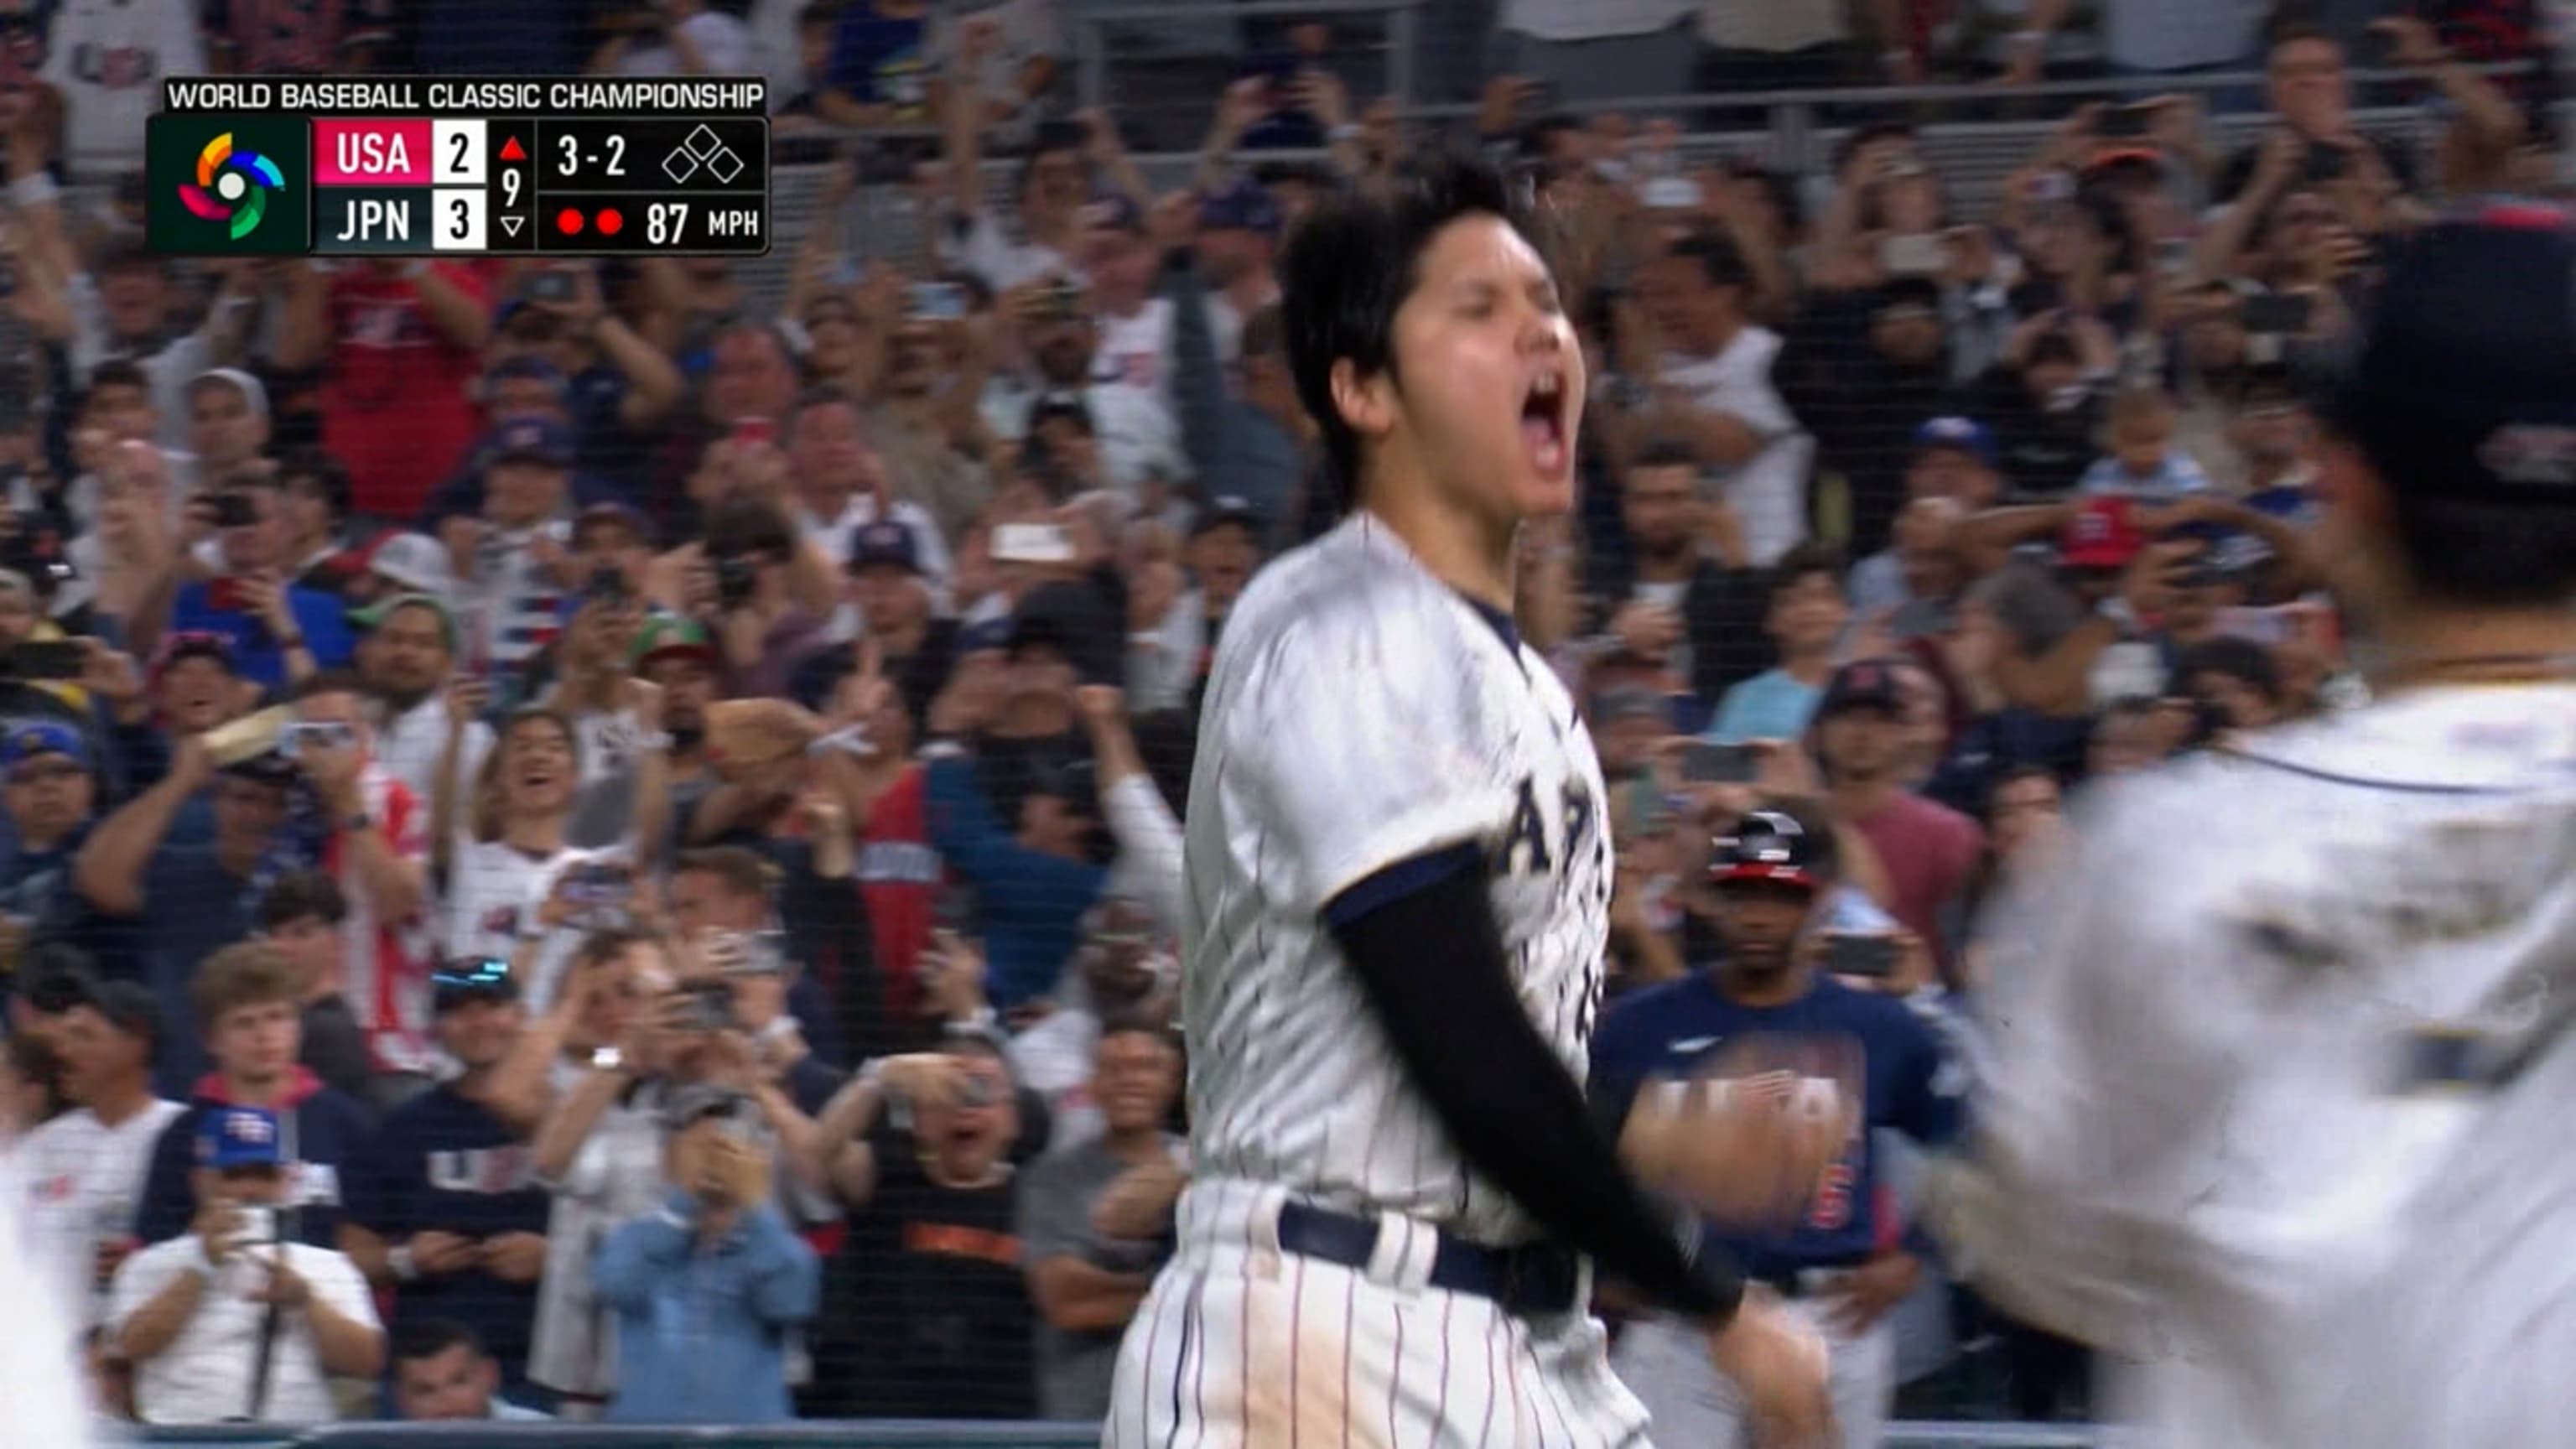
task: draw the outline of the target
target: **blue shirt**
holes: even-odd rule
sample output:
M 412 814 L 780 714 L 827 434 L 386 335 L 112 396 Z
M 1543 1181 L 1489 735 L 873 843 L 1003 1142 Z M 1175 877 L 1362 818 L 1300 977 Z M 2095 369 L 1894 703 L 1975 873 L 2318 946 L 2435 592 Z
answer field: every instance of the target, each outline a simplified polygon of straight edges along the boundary
M 190 986 L 199 964 L 220 949 L 250 937 L 260 888 L 255 879 L 232 874 L 217 858 L 213 844 L 165 844 L 147 861 L 144 888 L 145 912 L 136 926 L 141 934 L 140 977 L 154 995 L 167 1025 L 155 1062 L 156 1091 L 169 1100 L 186 1100 L 196 1081 L 212 1068 L 199 1032 L 193 1029 L 195 1011 Z M 152 902 L 184 902 L 182 909 L 152 909 Z
M 274 690 L 286 680 L 285 653 L 263 622 L 242 611 L 213 608 L 206 582 L 183 585 L 174 602 L 170 626 L 171 632 L 205 632 L 221 635 L 233 645 L 235 672 Z M 290 586 L 287 602 L 317 666 L 327 669 L 345 666 L 353 655 L 354 641 L 347 625 L 345 603 L 333 594 Z
M 392 1112 L 362 1148 L 347 1177 L 348 1219 L 396 1246 L 420 1231 L 442 1231 L 477 1239 L 547 1231 L 552 1200 L 534 1180 L 531 1148 L 483 1106 L 443 1083 Z M 462 1272 L 425 1277 L 403 1285 L 395 1301 L 395 1324 L 426 1318 L 456 1320 L 474 1329 L 513 1382 L 524 1373 L 538 1294 L 537 1284 L 512 1284 L 477 1266 Z
M 1863 1126 L 1799 1224 L 1785 1233 L 1756 1238 L 1703 1226 L 1703 1243 L 1728 1250 L 1750 1276 L 1774 1276 L 1803 1269 L 1849 1266 L 1864 1261 L 1884 1245 L 1878 1214 L 1879 1169 L 1871 1129 L 1889 1126 L 1926 1145 L 1947 1142 L 1963 1129 L 1966 1070 L 1946 1052 L 1942 1035 L 1925 1013 L 1903 1001 L 1851 988 L 1829 977 L 1818 977 L 1807 994 L 1783 1006 L 1756 1008 L 1734 1002 L 1719 990 L 1712 970 L 1700 969 L 1683 978 L 1632 992 L 1612 1005 L 1592 1043 L 1592 1094 L 1621 1122 L 1643 1083 L 1651 1076 L 1681 1077 L 1709 1064 L 1730 1042 L 1751 1035 L 1826 1043 L 1832 1051 L 1857 1050 L 1867 1098 Z
M 302 1069 L 294 1068 L 298 1080 L 284 1111 L 283 1145 L 289 1152 L 286 1206 L 298 1208 L 295 1241 L 336 1251 L 344 1198 L 343 1177 L 371 1132 L 368 1114 L 355 1099 L 324 1086 Z M 209 1080 L 156 1140 L 138 1211 L 135 1235 L 146 1246 L 185 1234 L 198 1209 L 192 1174 L 197 1162 L 199 1123 L 203 1112 L 225 1105 L 220 1082 Z
M 751 1210 L 721 1241 L 702 1247 L 686 1216 L 692 1209 L 685 1195 L 675 1193 L 666 1208 L 621 1224 L 601 1245 L 592 1273 L 598 1302 L 618 1317 L 619 1391 L 605 1414 L 609 1423 L 780 1423 L 795 1418 L 786 1380 L 787 1330 L 813 1318 L 819 1305 L 821 1274 L 815 1251 L 791 1233 L 774 1206 Z
M 1821 695 L 1822 686 L 1805 684 L 1778 667 L 1729 688 L 1703 737 L 1715 743 L 1738 744 L 1756 740 L 1795 740 L 1804 733 Z
M 954 756 L 931 762 L 924 777 L 930 841 L 958 874 L 974 886 L 988 964 L 987 996 L 998 1011 L 1052 992 L 1080 941 L 1080 920 L 1106 884 L 1107 872 L 1100 867 L 1026 849 L 998 822 L 979 785 L 974 761 Z

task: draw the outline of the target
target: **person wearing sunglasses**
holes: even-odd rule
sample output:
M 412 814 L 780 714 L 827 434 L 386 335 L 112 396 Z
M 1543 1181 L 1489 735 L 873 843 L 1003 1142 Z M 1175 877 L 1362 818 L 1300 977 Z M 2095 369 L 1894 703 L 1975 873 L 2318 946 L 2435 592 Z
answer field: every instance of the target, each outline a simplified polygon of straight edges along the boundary
M 486 1103 L 496 1074 L 526 1026 L 520 988 L 510 962 L 469 956 L 447 961 L 430 977 L 435 1044 L 457 1071 L 388 1115 L 352 1170 L 341 1245 L 374 1286 L 395 1293 L 394 1330 L 425 1320 L 459 1321 L 473 1331 L 503 1368 L 502 1393 L 522 1393 L 544 1261 L 551 1197 L 534 1179 L 527 1141 Z

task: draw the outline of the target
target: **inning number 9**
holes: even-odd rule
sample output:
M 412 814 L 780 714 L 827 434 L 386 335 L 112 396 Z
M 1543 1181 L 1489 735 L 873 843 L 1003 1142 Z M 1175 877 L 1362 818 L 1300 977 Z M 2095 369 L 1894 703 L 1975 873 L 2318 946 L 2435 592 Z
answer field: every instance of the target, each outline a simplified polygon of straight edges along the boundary
M 648 207 L 648 241 L 654 245 L 675 245 L 680 241 L 685 230 L 685 221 L 688 209 L 687 203 L 656 203 Z

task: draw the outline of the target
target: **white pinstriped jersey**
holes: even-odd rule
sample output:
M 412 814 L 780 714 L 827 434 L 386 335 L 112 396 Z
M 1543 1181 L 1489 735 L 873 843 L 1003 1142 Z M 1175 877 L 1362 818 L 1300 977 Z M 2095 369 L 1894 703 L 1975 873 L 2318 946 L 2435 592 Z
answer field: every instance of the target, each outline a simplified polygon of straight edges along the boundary
M 1480 848 L 1493 866 L 1492 904 L 1523 1004 L 1569 1071 L 1582 1074 L 1601 987 L 1612 867 L 1599 762 L 1569 695 L 1542 660 L 1433 575 L 1374 516 L 1362 513 L 1260 573 L 1229 617 L 1210 679 L 1186 826 L 1185 1014 L 1196 1173 L 1276 1184 L 1298 1196 L 1348 1211 L 1399 1211 L 1495 1244 L 1528 1240 L 1536 1228 L 1501 1191 L 1473 1177 L 1394 1059 L 1320 913 L 1340 892 L 1391 865 L 1462 843 Z

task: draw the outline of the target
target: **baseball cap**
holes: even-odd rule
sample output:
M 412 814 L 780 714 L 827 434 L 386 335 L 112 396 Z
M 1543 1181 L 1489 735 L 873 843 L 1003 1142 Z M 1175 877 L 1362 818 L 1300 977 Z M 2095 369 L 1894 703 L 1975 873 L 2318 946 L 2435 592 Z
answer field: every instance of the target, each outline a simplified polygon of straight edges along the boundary
M 1767 882 L 1793 886 L 1813 892 L 1824 885 L 1821 870 L 1824 848 L 1795 817 L 1781 811 L 1755 810 L 1738 819 L 1726 834 L 1715 840 L 1707 875 L 1711 882 Z
M 1125 632 L 1098 591 L 1087 584 L 1067 581 L 1044 584 L 1025 596 L 1012 620 L 1007 646 L 1014 652 L 1031 647 L 1050 647 L 1065 657 L 1083 682 L 1113 681 L 1119 677 L 1117 663 Z
M 616 501 L 600 501 L 586 505 L 576 514 L 571 531 L 571 538 L 576 548 L 585 545 L 590 529 L 603 526 L 623 528 L 635 536 L 642 545 L 650 547 L 655 544 L 656 536 L 650 520 L 639 510 L 628 504 Z
M 490 463 L 521 461 L 556 467 L 569 467 L 573 460 L 573 444 L 570 430 L 549 417 L 522 417 L 507 421 L 494 429 L 485 442 Z
M 365 569 L 413 593 L 444 595 L 454 587 L 454 578 L 447 551 L 437 540 L 421 533 L 394 533 L 383 538 L 365 555 Z
M 1886 660 L 1870 659 L 1847 663 L 1836 670 L 1822 691 L 1813 716 L 1819 721 L 1845 711 L 1861 709 L 1898 713 L 1903 710 L 1903 699 L 1896 673 Z
M 428 610 L 438 618 L 450 652 L 457 650 L 461 642 L 461 626 L 455 612 L 441 599 L 428 593 L 406 592 L 389 597 L 370 606 L 348 612 L 349 621 L 362 630 L 371 631 L 381 627 L 393 614 L 403 609 L 416 607 Z
M 1238 177 L 1222 187 L 1202 196 L 1199 223 L 1202 230 L 1245 230 L 1269 237 L 1277 236 L 1282 222 L 1280 209 L 1265 187 L 1248 177 Z
M 271 414 L 266 386 L 252 374 L 237 368 L 223 367 L 202 371 L 190 380 L 188 392 L 191 396 L 200 388 L 210 383 L 219 383 L 231 386 L 240 392 L 255 415 L 265 418 Z
M 226 635 L 204 630 L 180 630 L 165 635 L 156 648 L 148 670 L 149 678 L 155 682 L 170 668 L 182 660 L 193 658 L 213 660 L 228 672 L 236 672 L 233 643 Z
M 861 525 L 853 531 L 848 567 L 852 572 L 871 567 L 892 567 L 916 574 L 922 572 L 915 532 L 907 523 L 887 517 Z
M 2576 507 L 2576 218 L 2559 206 L 2496 200 L 2441 219 L 2390 249 L 2385 280 L 2355 339 L 2325 368 L 2326 420 L 2360 447 L 2390 487 L 2506 506 Z
M 273 1112 L 257 1107 L 227 1106 L 210 1109 L 198 1123 L 198 1158 L 201 1165 L 218 1171 L 247 1166 L 279 1166 L 284 1162 L 279 1119 Z
M 994 618 L 967 625 L 960 630 L 957 640 L 957 651 L 960 656 L 986 651 L 1008 649 L 1014 636 L 1014 621 L 1009 618 Z
M 1192 522 L 1191 536 L 1196 537 L 1226 526 L 1238 526 L 1247 529 L 1258 539 L 1262 531 L 1262 514 L 1248 499 L 1238 495 L 1219 495 L 1209 500 L 1208 504 Z
M 1991 431 L 1974 418 L 1950 415 L 1929 419 L 1917 427 L 1912 437 L 1912 449 L 1916 456 L 1928 451 L 1945 450 L 1967 453 L 1985 466 L 1992 467 L 1997 461 L 1996 446 Z
M 1873 312 L 1882 312 L 1909 307 L 1929 310 L 1937 317 L 1942 301 L 1942 290 L 1939 282 L 1929 276 L 1899 276 L 1882 283 L 1874 293 Z
M 2135 520 L 2133 500 L 2123 497 L 2101 497 L 2086 499 L 2061 533 L 2058 545 L 2058 562 L 2073 568 L 2125 569 L 2146 547 L 2147 538 Z
M 88 748 L 78 731 L 65 724 L 43 721 L 21 725 L 8 733 L 0 743 L 0 769 L 12 769 L 46 755 L 64 755 L 85 771 L 93 768 Z
M 569 382 L 562 370 L 549 359 L 533 353 L 526 353 L 507 358 L 493 365 L 486 374 L 487 382 L 495 383 L 507 381 L 531 380 L 543 383 L 559 395 L 568 393 Z M 504 321 L 510 307 L 504 307 Z
M 2163 154 L 2152 147 L 2132 146 L 2105 150 L 2097 153 L 2083 164 L 2079 174 L 2087 180 L 2098 180 L 2122 169 L 2141 170 L 2160 179 L 2168 168 Z
M 666 614 L 649 618 L 638 636 L 631 658 L 631 666 L 640 668 L 658 659 L 674 657 L 693 657 L 711 665 L 717 664 L 720 656 L 706 628 L 694 619 Z
M 496 958 L 461 958 L 442 965 L 431 977 L 433 1012 L 443 1014 L 475 1001 L 506 1002 L 517 1000 L 520 993 L 507 961 Z

